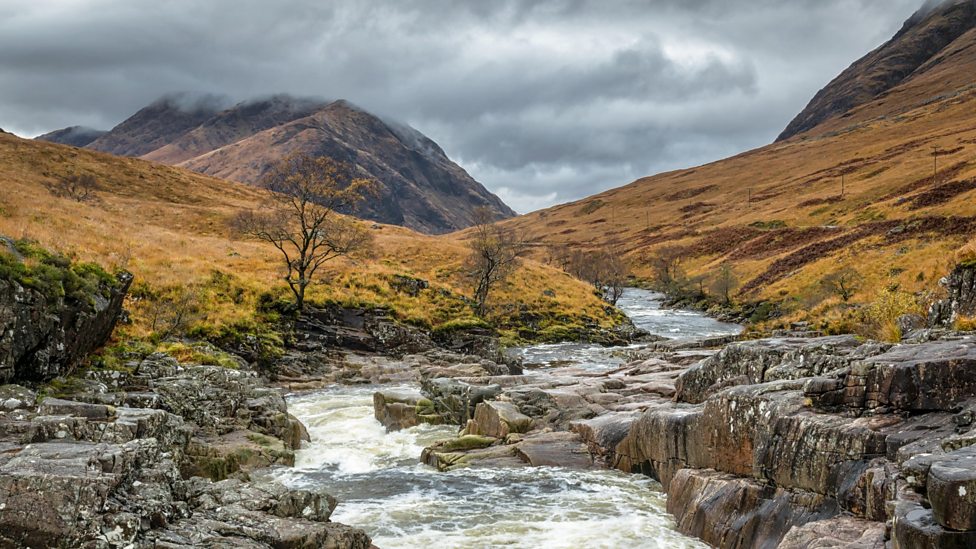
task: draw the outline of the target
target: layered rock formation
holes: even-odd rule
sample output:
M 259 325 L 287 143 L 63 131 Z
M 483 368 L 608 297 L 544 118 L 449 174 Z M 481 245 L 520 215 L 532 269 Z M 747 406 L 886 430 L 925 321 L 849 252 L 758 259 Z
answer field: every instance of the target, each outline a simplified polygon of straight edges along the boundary
M 265 467 L 294 464 L 294 451 L 309 437 L 302 424 L 289 414 L 283 397 L 240 359 L 236 368 L 181 364 L 164 353 L 138 357 L 111 369 L 93 368 L 72 372 L 75 365 L 110 336 L 131 278 L 127 274 L 112 282 L 103 272 L 40 254 L 42 265 L 62 270 L 26 270 L 11 253 L 3 254 L 5 277 L 0 282 L 0 370 L 7 385 L 0 385 L 0 547 L 255 547 L 319 547 L 366 549 L 372 545 L 365 532 L 328 521 L 337 501 L 321 490 L 289 490 L 265 475 Z
M 714 350 L 680 350 L 689 343 L 657 344 L 626 366 L 603 374 L 567 369 L 516 376 L 461 377 L 425 383 L 425 398 L 437 397 L 432 387 L 467 385 L 466 394 L 479 394 L 482 400 L 469 412 L 470 402 L 456 401 L 454 409 L 436 410 L 446 419 L 468 418 L 459 438 L 430 446 L 421 459 L 443 470 L 472 466 L 556 465 L 585 468 L 602 465 L 651 476 L 661 482 L 679 529 L 717 547 L 849 547 L 872 548 L 967 547 L 976 545 L 976 452 L 976 372 L 976 338 L 944 334 L 941 340 L 897 345 L 862 343 L 848 336 L 762 340 L 736 343 Z
M 23 277 L 8 276 L 0 279 L 0 384 L 16 380 L 36 382 L 48 380 L 68 372 L 92 351 L 103 345 L 112 332 L 120 315 L 124 298 L 132 279 L 131 275 L 123 273 L 114 278 L 93 275 L 88 278 L 94 282 L 90 287 L 79 288 L 73 295 L 66 295 L 60 281 L 47 287 L 42 285 L 43 275 L 25 272 Z M 80 277 L 66 266 L 48 265 L 56 277 L 64 272 L 67 276 Z M 8 243 L 0 237 L 0 253 L 7 252 Z

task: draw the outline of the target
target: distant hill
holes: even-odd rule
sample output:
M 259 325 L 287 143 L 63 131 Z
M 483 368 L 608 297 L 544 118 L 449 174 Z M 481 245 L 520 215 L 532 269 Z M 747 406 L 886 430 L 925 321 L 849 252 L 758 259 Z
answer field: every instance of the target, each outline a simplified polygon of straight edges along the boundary
M 80 126 L 73 126 L 62 129 L 53 131 L 37 137 L 37 139 L 56 143 L 79 147 L 85 147 L 106 133 L 106 131 Z
M 515 213 L 449 158 L 437 144 L 413 128 L 377 117 L 344 101 L 327 102 L 301 99 L 280 95 L 227 107 L 219 97 L 166 96 L 144 108 L 105 134 L 90 142 L 88 148 L 123 156 L 132 156 L 183 167 L 217 177 L 252 184 L 259 182 L 270 164 L 295 152 L 333 157 L 356 166 L 362 175 L 377 180 L 381 185 L 379 196 L 363 204 L 354 214 L 364 218 L 433 234 L 450 232 L 472 225 L 476 208 L 487 206 L 498 220 L 513 217 Z
M 914 15 L 891 41 L 852 66 L 821 92 L 784 134 L 788 139 L 707 165 L 656 175 L 573 203 L 561 205 L 504 222 L 523 229 L 539 246 L 539 257 L 546 253 L 544 246 L 568 246 L 573 249 L 618 249 L 631 259 L 638 274 L 650 276 L 654 258 L 665 250 L 680 257 L 682 269 L 692 277 L 713 278 L 723 263 L 731 265 L 741 282 L 741 298 L 779 301 L 797 314 L 833 305 L 820 280 L 848 266 L 864 279 L 853 301 L 869 302 L 880 288 L 890 288 L 923 293 L 937 291 L 939 278 L 947 273 L 959 249 L 976 240 L 976 24 L 973 0 L 931 3 Z

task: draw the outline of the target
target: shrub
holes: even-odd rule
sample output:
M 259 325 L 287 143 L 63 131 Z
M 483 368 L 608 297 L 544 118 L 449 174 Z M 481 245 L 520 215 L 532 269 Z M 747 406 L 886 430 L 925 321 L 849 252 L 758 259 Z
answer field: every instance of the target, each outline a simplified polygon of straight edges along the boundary
M 900 317 L 911 314 L 922 314 L 924 311 L 916 296 L 906 292 L 889 289 L 882 289 L 876 296 L 874 300 L 862 309 L 862 322 L 857 333 L 865 336 L 884 341 L 897 342 L 901 340 L 902 334 L 897 322 Z

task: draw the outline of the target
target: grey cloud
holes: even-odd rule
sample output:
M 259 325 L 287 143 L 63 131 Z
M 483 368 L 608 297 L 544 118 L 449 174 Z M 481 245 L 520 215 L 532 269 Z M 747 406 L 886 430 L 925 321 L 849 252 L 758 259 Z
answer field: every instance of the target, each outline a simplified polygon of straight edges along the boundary
M 408 123 L 431 137 L 475 176 L 522 211 L 586 196 L 655 172 L 702 163 L 769 142 L 820 87 L 850 63 L 891 36 L 923 0 L 530 0 L 462 1 L 284 0 L 272 3 L 255 0 L 168 1 L 100 0 L 34 3 L 0 0 L 0 127 L 29 136 L 72 124 L 108 128 L 167 92 L 183 90 L 227 96 L 233 102 L 282 92 L 305 97 L 345 98 L 371 111 Z

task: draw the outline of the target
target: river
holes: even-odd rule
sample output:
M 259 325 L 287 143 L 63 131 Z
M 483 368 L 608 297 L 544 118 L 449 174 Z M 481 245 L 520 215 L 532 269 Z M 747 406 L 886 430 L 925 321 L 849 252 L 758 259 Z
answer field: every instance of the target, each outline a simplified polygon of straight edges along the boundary
M 441 473 L 417 461 L 423 448 L 436 440 L 453 436 L 458 428 L 446 426 L 421 426 L 390 434 L 373 418 L 372 387 L 339 387 L 289 398 L 290 411 L 306 424 L 313 440 L 296 455 L 296 466 L 281 475 L 292 486 L 321 486 L 340 500 L 332 520 L 364 528 L 382 549 L 515 547 L 576 548 L 628 547 L 655 548 L 697 548 L 706 546 L 675 531 L 659 485 L 648 478 L 611 471 L 582 472 L 556 468 L 470 469 Z M 739 326 L 717 322 L 694 312 L 662 309 L 658 294 L 629 288 L 617 304 L 639 327 L 663 337 L 695 337 L 737 333 Z M 516 350 L 530 366 L 542 370 L 569 367 L 595 369 L 615 367 L 624 361 L 620 348 L 610 349 L 592 345 L 555 344 Z

